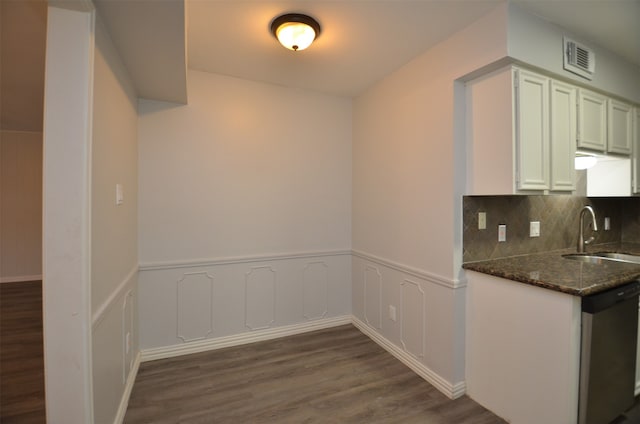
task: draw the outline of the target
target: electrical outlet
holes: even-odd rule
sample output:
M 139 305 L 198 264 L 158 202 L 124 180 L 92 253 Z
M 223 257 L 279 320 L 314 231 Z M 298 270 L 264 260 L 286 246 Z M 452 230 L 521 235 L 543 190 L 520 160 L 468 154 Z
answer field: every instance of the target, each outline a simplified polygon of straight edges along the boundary
M 531 221 L 530 224 L 530 237 L 540 237 L 540 222 L 538 221 Z
M 397 318 L 396 315 L 396 307 L 392 305 L 389 305 L 389 319 L 390 319 L 395 322 Z
M 498 241 L 501 242 L 505 242 L 506 240 L 506 225 L 504 224 L 502 224 L 498 226 Z
M 478 228 L 479 230 L 483 230 L 486 229 L 486 212 L 479 212 L 478 215 Z
M 611 229 L 610 224 L 610 219 L 609 217 L 605 217 L 604 220 L 604 229 L 605 231 L 609 231 Z

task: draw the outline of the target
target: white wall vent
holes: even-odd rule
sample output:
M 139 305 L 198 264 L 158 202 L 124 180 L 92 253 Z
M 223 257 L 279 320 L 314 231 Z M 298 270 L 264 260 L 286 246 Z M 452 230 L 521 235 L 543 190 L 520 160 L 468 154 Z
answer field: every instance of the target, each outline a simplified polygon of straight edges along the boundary
M 595 71 L 595 54 L 593 50 L 564 36 L 564 55 L 563 66 L 565 70 L 574 73 L 587 79 L 591 80 Z

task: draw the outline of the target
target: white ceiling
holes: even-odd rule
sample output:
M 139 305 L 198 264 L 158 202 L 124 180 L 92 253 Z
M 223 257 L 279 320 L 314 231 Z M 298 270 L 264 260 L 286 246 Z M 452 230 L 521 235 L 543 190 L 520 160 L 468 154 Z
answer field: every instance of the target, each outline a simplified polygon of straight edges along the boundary
M 418 1 L 414 0 L 370 1 L 251 1 L 223 0 L 219 1 L 189 0 L 187 4 L 188 26 L 188 64 L 190 68 L 248 79 L 289 86 L 311 89 L 336 95 L 353 96 L 383 77 L 496 7 L 499 1 Z M 269 27 L 274 17 L 287 12 L 301 12 L 311 15 L 321 23 L 322 33 L 306 51 L 292 52 L 280 46 L 271 33 Z
M 186 67 L 248 79 L 315 90 L 336 95 L 352 96 L 507 0 L 295 0 L 286 1 L 252 0 L 94 0 L 131 75 L 140 97 L 184 103 L 186 99 Z M 2 2 L 2 126 L 25 130 L 40 130 L 42 123 L 43 60 L 46 19 L 43 10 L 44 0 L 9 2 Z M 640 67 L 640 0 L 511 0 L 524 8 L 579 35 L 582 42 L 596 44 L 617 54 Z M 278 45 L 269 30 L 270 21 L 279 14 L 292 11 L 309 13 L 321 22 L 323 30 L 316 43 L 304 52 L 291 52 Z M 14 12 L 22 14 L 19 18 L 9 18 L 9 5 L 22 6 Z
M 354 96 L 370 85 L 501 4 L 506 0 L 354 0 L 335 1 L 319 0 L 291 1 L 187 0 L 188 29 L 188 64 L 190 68 L 264 82 L 316 90 L 337 95 Z M 512 0 L 522 7 L 581 36 L 580 41 L 594 43 L 613 51 L 640 66 L 640 0 Z M 309 49 L 301 52 L 288 51 L 279 45 L 268 30 L 273 17 L 286 12 L 303 12 L 315 17 L 322 25 L 322 34 Z

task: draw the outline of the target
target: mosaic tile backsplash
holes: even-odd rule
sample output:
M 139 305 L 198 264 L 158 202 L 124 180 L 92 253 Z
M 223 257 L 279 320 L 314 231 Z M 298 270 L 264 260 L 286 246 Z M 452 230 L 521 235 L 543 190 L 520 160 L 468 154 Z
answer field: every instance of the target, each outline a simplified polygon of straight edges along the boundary
M 463 196 L 463 262 L 467 262 L 490 259 L 576 247 L 579 227 L 579 212 L 584 205 L 591 205 L 595 212 L 599 231 L 595 234 L 596 238 L 593 244 L 587 247 L 587 251 L 600 244 L 619 242 L 631 242 L 640 243 L 640 198 L 592 198 L 564 195 L 544 195 L 528 196 L 515 195 L 511 196 Z M 540 237 L 529 238 L 529 221 L 540 221 Z M 498 224 L 507 224 L 506 242 L 498 242 Z M 486 230 L 478 230 L 478 212 L 486 212 Z M 592 233 L 590 217 L 586 217 L 584 235 L 588 238 Z M 604 232 L 604 217 L 610 217 L 611 229 Z

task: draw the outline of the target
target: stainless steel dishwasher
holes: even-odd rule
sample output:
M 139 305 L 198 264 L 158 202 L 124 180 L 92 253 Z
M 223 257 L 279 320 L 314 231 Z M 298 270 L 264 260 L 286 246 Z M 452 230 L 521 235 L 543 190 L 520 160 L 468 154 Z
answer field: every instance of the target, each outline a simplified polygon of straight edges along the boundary
M 634 404 L 634 399 L 638 317 L 638 296 L 640 292 L 640 280 L 589 296 L 582 297 L 582 331 L 579 400 L 579 424 L 608 424 Z

